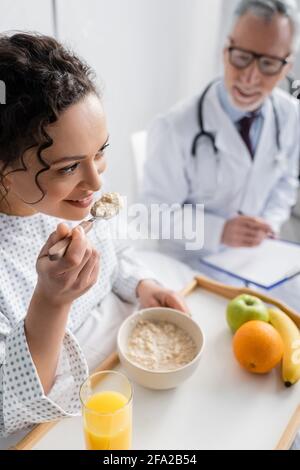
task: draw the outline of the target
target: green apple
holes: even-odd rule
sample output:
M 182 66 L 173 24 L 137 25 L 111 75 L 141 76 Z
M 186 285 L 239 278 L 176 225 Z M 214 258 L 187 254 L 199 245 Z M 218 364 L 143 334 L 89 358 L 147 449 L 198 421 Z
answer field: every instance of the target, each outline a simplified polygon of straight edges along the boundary
M 234 334 L 244 323 L 253 320 L 258 320 L 262 321 L 269 322 L 269 313 L 266 305 L 258 298 L 254 296 L 243 294 L 230 301 L 227 307 L 227 320 L 228 324 Z

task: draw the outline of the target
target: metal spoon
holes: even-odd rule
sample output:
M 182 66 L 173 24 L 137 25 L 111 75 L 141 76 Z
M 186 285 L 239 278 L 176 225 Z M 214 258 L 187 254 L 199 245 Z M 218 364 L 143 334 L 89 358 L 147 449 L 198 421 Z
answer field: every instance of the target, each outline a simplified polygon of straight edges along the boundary
M 108 220 L 117 215 L 121 207 L 121 201 L 120 196 L 116 193 L 107 193 L 102 196 L 100 200 L 95 202 L 91 209 L 91 213 L 93 217 L 80 223 L 79 226 L 81 226 L 86 234 L 90 231 L 93 226 L 94 222 L 101 219 L 104 220 Z M 64 256 L 69 245 L 72 239 L 72 236 L 68 236 L 58 242 L 50 248 L 48 252 L 48 256 L 51 261 L 55 261 L 60 259 Z

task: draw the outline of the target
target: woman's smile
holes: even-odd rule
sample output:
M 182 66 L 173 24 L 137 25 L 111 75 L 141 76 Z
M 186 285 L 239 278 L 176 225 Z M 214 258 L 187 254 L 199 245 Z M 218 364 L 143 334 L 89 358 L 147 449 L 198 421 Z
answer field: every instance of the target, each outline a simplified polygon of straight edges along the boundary
M 74 206 L 80 208 L 86 208 L 90 206 L 93 202 L 93 198 L 94 194 L 93 192 L 92 194 L 85 198 L 78 200 L 66 200 L 64 201 Z

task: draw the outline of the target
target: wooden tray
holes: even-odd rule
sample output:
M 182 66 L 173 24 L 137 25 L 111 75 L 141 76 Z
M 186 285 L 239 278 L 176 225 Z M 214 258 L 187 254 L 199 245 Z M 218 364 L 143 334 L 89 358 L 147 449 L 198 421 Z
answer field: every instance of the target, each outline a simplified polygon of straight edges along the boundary
M 238 295 L 245 293 L 259 297 L 265 302 L 279 308 L 292 318 L 296 324 L 300 327 L 300 316 L 292 309 L 273 298 L 251 289 L 247 288 L 238 288 L 225 285 L 202 276 L 197 276 L 186 288 L 181 291 L 181 295 L 188 296 L 192 294 L 198 287 L 212 293 L 228 299 L 232 299 Z M 31 450 L 40 440 L 47 433 L 56 425 L 58 421 L 54 421 L 41 424 L 37 426 L 23 439 L 14 447 L 9 450 Z M 294 413 L 279 442 L 274 450 L 289 450 L 300 427 L 300 406 L 298 406 Z M 112 353 L 94 372 L 113 369 L 117 365 L 119 361 L 117 353 Z

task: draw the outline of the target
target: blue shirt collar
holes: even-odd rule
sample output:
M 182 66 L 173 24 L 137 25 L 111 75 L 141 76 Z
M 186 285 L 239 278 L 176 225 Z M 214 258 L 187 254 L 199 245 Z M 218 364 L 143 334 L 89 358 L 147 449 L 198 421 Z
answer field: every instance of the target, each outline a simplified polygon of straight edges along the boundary
M 221 105 L 223 109 L 233 122 L 236 123 L 244 117 L 249 116 L 249 112 L 242 111 L 237 108 L 231 103 L 227 90 L 225 86 L 224 79 L 222 79 L 218 85 L 217 91 L 219 100 Z M 261 108 L 258 111 L 260 116 L 264 119 L 266 104 L 263 104 Z

